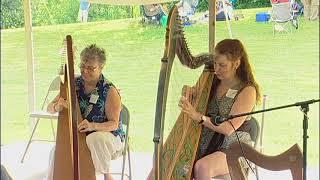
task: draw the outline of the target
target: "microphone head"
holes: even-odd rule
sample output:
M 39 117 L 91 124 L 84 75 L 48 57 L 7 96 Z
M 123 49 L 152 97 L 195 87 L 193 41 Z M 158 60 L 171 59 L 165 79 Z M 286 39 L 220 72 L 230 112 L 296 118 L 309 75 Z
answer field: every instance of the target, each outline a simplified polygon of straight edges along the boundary
M 216 116 L 214 119 L 213 123 L 215 126 L 219 126 L 221 124 L 219 122 L 220 116 Z
M 213 124 L 216 126 L 218 126 L 226 120 L 226 118 L 220 116 L 216 116 L 214 119 Z

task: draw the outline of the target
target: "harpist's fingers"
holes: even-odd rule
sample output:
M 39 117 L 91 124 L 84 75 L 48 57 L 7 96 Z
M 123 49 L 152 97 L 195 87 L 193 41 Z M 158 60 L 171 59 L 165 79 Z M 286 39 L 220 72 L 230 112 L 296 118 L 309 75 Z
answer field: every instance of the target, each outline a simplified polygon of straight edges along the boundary
M 189 114 L 187 113 L 189 112 L 184 109 L 182 109 L 182 112 Z

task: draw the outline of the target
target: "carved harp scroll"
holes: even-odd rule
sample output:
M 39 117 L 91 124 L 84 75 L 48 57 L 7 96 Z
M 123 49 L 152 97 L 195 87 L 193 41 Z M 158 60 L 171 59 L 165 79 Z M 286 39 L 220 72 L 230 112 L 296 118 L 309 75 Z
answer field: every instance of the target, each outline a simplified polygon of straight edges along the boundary
M 95 180 L 95 172 L 89 150 L 86 144 L 86 137 L 85 133 L 80 133 L 77 128 L 77 126 L 82 120 L 81 114 L 76 94 L 75 86 L 74 65 L 72 39 L 70 35 L 66 36 L 67 44 L 67 54 L 68 60 L 65 66 L 64 75 L 64 81 L 61 82 L 60 87 L 60 97 L 64 98 L 68 101 L 69 105 L 68 109 L 64 109 L 59 112 L 58 121 L 57 136 L 55 152 L 54 168 L 53 177 L 54 180 Z
M 229 170 L 230 175 L 232 180 L 246 180 L 247 178 L 244 172 L 239 163 L 239 158 L 245 156 L 245 158 L 262 168 L 273 171 L 290 170 L 293 180 L 303 180 L 303 156 L 301 150 L 297 143 L 290 148 L 284 152 L 278 155 L 274 156 L 270 156 L 264 155 L 257 151 L 252 147 L 244 143 L 241 143 L 241 148 L 239 143 L 235 141 L 230 147 L 226 153 Z M 240 151 L 242 146 L 243 151 L 244 152 Z
M 213 59 L 212 55 L 208 54 L 203 54 L 195 57 L 191 55 L 183 33 L 181 19 L 178 14 L 178 10 L 175 5 L 170 11 L 167 25 L 166 34 L 164 55 L 160 62 L 162 62 L 159 79 L 155 119 L 154 137 L 155 147 L 155 179 L 165 180 L 186 179 L 192 179 L 192 170 L 197 152 L 201 129 L 199 125 L 183 113 L 181 112 L 165 143 L 163 145 L 163 132 L 165 117 L 167 96 L 171 70 L 175 55 L 176 54 L 182 64 L 191 69 L 197 68 L 204 64 L 206 65 L 196 84 L 192 87 L 184 87 L 187 93 L 193 92 L 192 95 L 192 103 L 199 112 L 206 113 L 208 101 L 214 76 L 212 63 Z

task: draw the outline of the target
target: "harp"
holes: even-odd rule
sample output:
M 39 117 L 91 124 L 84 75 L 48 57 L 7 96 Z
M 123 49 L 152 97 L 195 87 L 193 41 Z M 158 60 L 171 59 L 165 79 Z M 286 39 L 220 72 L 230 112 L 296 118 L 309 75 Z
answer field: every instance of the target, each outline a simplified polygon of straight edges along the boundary
M 202 113 L 206 113 L 208 101 L 214 76 L 213 69 L 213 56 L 208 53 L 199 55 L 194 57 L 190 52 L 186 42 L 182 28 L 182 24 L 181 19 L 178 14 L 178 10 L 175 5 L 170 11 L 166 31 L 165 48 L 163 57 L 161 60 L 162 63 L 160 72 L 157 97 L 155 120 L 154 138 L 155 146 L 155 162 L 154 166 L 155 174 L 155 179 L 167 180 L 182 179 L 192 179 L 192 170 L 196 155 L 201 131 L 201 127 L 195 122 L 183 113 L 181 112 L 164 144 L 163 143 L 163 133 L 166 109 L 167 96 L 171 70 L 176 53 L 178 58 L 183 65 L 188 68 L 193 69 L 199 68 L 200 66 L 205 65 L 203 70 L 196 84 L 192 87 L 185 86 L 184 88 L 186 95 L 190 95 L 191 102 L 197 110 Z
M 290 170 L 293 180 L 303 180 L 303 156 L 301 150 L 297 144 L 294 145 L 286 151 L 278 155 L 274 156 L 270 156 L 264 155 L 260 153 L 250 146 L 244 143 L 241 143 L 241 148 L 239 143 L 237 142 L 232 144 L 226 153 L 227 155 L 227 160 L 231 179 L 246 180 L 247 178 L 239 163 L 238 159 L 244 155 L 245 155 L 245 158 L 249 160 L 255 164 L 266 169 L 274 171 Z
M 75 88 L 75 83 L 73 51 L 72 39 L 70 35 L 66 36 L 67 50 L 67 62 L 65 66 L 63 79 L 60 85 L 60 96 L 68 101 L 69 105 L 68 109 L 64 109 L 59 112 L 58 121 L 57 134 L 55 154 L 53 176 L 53 180 L 95 180 L 95 172 L 90 153 L 88 148 L 86 144 L 86 137 L 85 133 L 80 133 L 77 128 L 77 125 L 82 121 L 82 117 L 77 99 Z

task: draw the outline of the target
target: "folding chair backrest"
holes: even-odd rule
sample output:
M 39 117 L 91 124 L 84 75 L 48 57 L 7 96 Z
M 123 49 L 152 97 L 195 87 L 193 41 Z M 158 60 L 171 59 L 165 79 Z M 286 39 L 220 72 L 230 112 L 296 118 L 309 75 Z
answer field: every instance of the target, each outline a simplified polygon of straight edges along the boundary
M 50 92 L 55 91 L 59 91 L 60 89 L 60 83 L 61 81 L 60 76 L 56 76 L 52 81 L 49 87 L 46 95 L 44 99 L 43 103 L 41 107 L 42 111 L 45 107 L 45 105 L 49 103 L 48 101 L 49 101 L 48 97 L 49 97 Z
M 252 124 L 253 129 L 252 127 L 249 132 L 251 137 L 251 139 L 254 143 L 254 147 L 256 147 L 258 142 L 258 140 L 260 133 L 260 127 L 258 122 L 256 118 L 252 117 L 251 116 L 251 121 L 250 121 Z
M 61 80 L 60 76 L 57 76 L 51 83 L 49 87 L 49 90 L 47 91 L 59 91 L 60 89 L 60 84 Z
M 120 113 L 122 123 L 124 126 L 126 132 L 125 135 L 124 149 L 122 153 L 123 157 L 122 167 L 121 180 L 123 180 L 125 175 L 130 180 L 132 179 L 131 163 L 130 156 L 129 139 L 129 130 L 130 118 L 130 114 L 128 108 L 124 105 L 122 103 L 122 107 L 121 114 Z M 129 175 L 125 173 L 125 169 L 126 157 L 128 157 L 129 169 Z M 118 174 L 116 173 L 111 173 L 114 174 Z
M 289 21 L 292 17 L 291 5 L 290 2 L 284 2 L 282 3 L 274 3 L 272 4 L 271 19 L 277 21 Z
M 121 116 L 120 118 L 122 122 L 125 132 L 125 149 L 128 145 L 129 133 L 130 115 L 128 108 L 123 104 L 122 103 L 122 107 L 120 115 Z M 125 151 L 124 152 L 125 154 Z
M 128 128 L 129 123 L 130 119 L 130 116 L 128 108 L 124 105 L 122 104 L 121 116 L 122 124 L 128 127 L 125 128 Z

